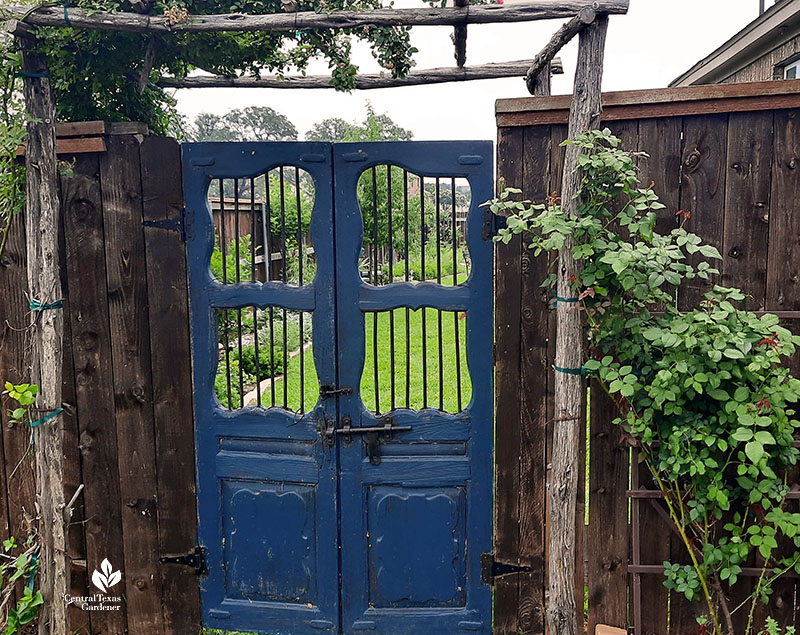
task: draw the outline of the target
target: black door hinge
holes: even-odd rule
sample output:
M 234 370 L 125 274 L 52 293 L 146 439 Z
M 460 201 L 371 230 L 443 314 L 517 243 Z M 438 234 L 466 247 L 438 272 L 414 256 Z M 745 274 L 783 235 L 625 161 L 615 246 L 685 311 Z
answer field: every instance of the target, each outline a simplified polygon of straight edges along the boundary
M 483 225 L 481 237 L 485 240 L 490 239 L 498 234 L 499 230 L 507 227 L 507 220 L 505 217 L 496 215 L 487 207 L 483 210 Z
M 532 571 L 532 567 L 525 565 L 518 565 L 496 561 L 493 553 L 484 553 L 480 555 L 481 575 L 483 583 L 492 586 L 494 583 L 494 579 L 501 576 L 515 573 Z
M 164 229 L 177 232 L 181 237 L 182 242 L 186 242 L 185 220 L 186 212 L 185 207 L 181 207 L 179 216 L 177 217 L 160 220 L 146 220 L 141 223 L 145 227 L 152 227 Z
M 194 569 L 197 575 L 204 575 L 208 573 L 206 562 L 205 550 L 199 546 L 195 546 L 190 553 L 178 556 L 164 556 L 159 558 L 159 562 L 163 564 L 175 564 L 189 567 Z

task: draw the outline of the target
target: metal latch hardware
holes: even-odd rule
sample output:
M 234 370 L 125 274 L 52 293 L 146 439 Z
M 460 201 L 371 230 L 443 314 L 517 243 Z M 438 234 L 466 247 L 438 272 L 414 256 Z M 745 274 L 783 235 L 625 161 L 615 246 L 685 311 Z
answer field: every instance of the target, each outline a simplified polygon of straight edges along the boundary
M 494 579 L 501 576 L 516 573 L 532 571 L 532 566 L 520 565 L 496 561 L 493 553 L 484 553 L 480 555 L 481 575 L 483 583 L 492 586 L 494 583 Z
M 325 443 L 329 448 L 335 445 L 336 434 L 335 425 L 335 418 L 326 416 L 324 409 L 320 404 L 316 409 L 317 423 L 317 428 Z
M 353 389 L 350 387 L 346 387 L 336 388 L 332 385 L 328 384 L 320 385 L 319 393 L 320 399 L 324 400 L 332 396 L 340 394 L 347 395 L 353 394 Z
M 499 233 L 499 230 L 507 227 L 507 221 L 506 217 L 495 215 L 487 206 L 483 212 L 483 225 L 481 235 L 482 240 L 488 240 L 495 236 Z
M 343 435 L 345 443 L 349 443 L 352 434 L 366 434 L 367 454 L 372 465 L 378 465 L 381 463 L 380 446 L 380 440 L 379 435 L 385 435 L 385 438 L 390 438 L 393 432 L 409 431 L 413 428 L 407 425 L 403 426 L 397 426 L 393 425 L 391 417 L 384 417 L 384 426 L 353 427 L 351 418 L 346 416 L 342 418 L 342 426 L 335 431 L 336 434 Z
M 179 216 L 177 217 L 158 220 L 146 220 L 141 222 L 144 227 L 154 227 L 176 232 L 180 234 L 181 240 L 185 242 L 186 238 L 185 225 L 185 207 L 181 207 Z
M 192 552 L 178 556 L 164 556 L 159 558 L 159 562 L 163 564 L 176 564 L 193 568 L 198 575 L 204 575 L 208 573 L 206 562 L 205 550 L 199 546 L 195 546 Z

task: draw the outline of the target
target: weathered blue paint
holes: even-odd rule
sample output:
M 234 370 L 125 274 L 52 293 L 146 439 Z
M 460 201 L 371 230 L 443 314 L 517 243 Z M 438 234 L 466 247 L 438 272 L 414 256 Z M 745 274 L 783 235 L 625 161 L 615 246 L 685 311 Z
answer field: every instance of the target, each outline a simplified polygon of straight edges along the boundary
M 194 368 L 199 538 L 207 552 L 209 573 L 202 583 L 204 621 L 208 627 L 284 635 L 375 632 L 390 635 L 421 635 L 430 633 L 491 632 L 491 592 L 480 580 L 480 554 L 492 548 L 492 242 L 482 239 L 482 209 L 477 206 L 492 196 L 492 146 L 489 142 L 344 144 L 286 143 L 187 144 L 183 146 Z M 414 309 L 425 306 L 466 313 L 467 360 L 473 388 L 471 401 L 460 414 L 402 409 L 391 413 L 394 425 L 412 427 L 381 444 L 382 463 L 371 465 L 361 435 L 340 436 L 332 449 L 320 440 L 319 418 L 351 419 L 353 427 L 383 425 L 365 408 L 358 393 L 365 352 L 364 312 L 409 306 Z M 472 268 L 468 281 L 456 287 L 398 282 L 379 289 L 363 283 L 357 269 L 364 227 L 356 196 L 356 184 L 362 171 L 380 163 L 395 165 L 425 176 L 468 178 L 473 195 L 466 233 Z M 223 285 L 213 279 L 208 266 L 213 248 L 213 223 L 206 196 L 211 178 L 247 178 L 279 165 L 298 165 L 315 179 L 316 192 L 310 232 L 319 264 L 314 282 L 298 290 L 276 282 Z M 247 305 L 276 306 L 313 312 L 314 359 L 320 383 L 355 389 L 321 401 L 311 413 L 301 416 L 279 408 L 247 408 L 230 413 L 219 406 L 212 387 L 218 358 L 215 309 Z

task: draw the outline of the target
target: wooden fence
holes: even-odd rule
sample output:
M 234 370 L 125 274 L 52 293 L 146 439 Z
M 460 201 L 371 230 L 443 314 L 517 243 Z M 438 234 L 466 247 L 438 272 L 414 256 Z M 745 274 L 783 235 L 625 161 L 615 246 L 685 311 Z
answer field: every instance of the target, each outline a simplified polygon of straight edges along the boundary
M 650 157 L 642 162 L 641 182 L 653 184 L 666 206 L 657 223 L 662 232 L 675 225 L 675 211 L 685 209 L 693 212 L 689 228 L 723 253 L 720 283 L 740 287 L 752 296 L 751 309 L 779 312 L 788 328 L 800 331 L 800 81 L 758 83 L 605 94 L 603 120 L 628 148 L 649 153 Z M 533 257 L 519 239 L 497 249 L 496 307 L 497 391 L 496 448 L 496 558 L 531 565 L 533 571 L 500 578 L 496 584 L 495 633 L 543 633 L 546 575 L 548 457 L 553 415 L 554 314 L 549 294 L 539 287 L 547 272 L 547 262 Z M 579 501 L 579 540 L 585 546 L 575 585 L 578 607 L 588 598 L 588 634 L 599 624 L 631 628 L 638 634 L 693 634 L 699 631 L 694 617 L 703 607 L 665 589 L 660 566 L 664 560 L 685 560 L 685 549 L 656 510 L 657 501 L 641 490 L 636 458 L 613 425 L 614 409 L 600 391 L 591 390 L 591 420 L 586 429 L 589 446 L 588 501 Z M 560 190 L 569 97 L 506 99 L 497 102 L 499 190 L 506 186 L 522 188 L 524 197 L 541 202 L 548 193 Z M 757 624 L 769 614 L 786 625 L 798 619 L 794 577 L 777 582 L 770 606 L 757 609 Z M 691 283 L 679 295 L 684 307 L 695 303 L 704 289 Z M 734 597 L 744 597 L 752 587 L 753 578 L 745 578 L 734 591 Z M 800 358 L 792 360 L 796 376 L 800 371 Z M 742 631 L 742 615 L 736 615 L 737 633 Z M 585 504 L 588 508 L 588 525 L 583 522 Z
M 88 578 L 106 557 L 125 577 L 112 593 L 126 598 L 120 611 L 71 611 L 71 627 L 75 633 L 188 635 L 199 632 L 200 613 L 198 584 L 194 572 L 187 567 L 159 563 L 159 556 L 187 554 L 194 547 L 196 536 L 193 415 L 184 246 L 178 233 L 142 223 L 177 218 L 182 205 L 180 151 L 175 140 L 147 136 L 141 125 L 90 122 L 60 126 L 58 146 L 61 163 L 63 281 L 65 329 L 63 384 L 65 452 L 65 496 L 68 501 L 83 482 L 69 536 L 73 595 L 84 596 L 89 592 Z M 22 216 L 15 218 L 0 266 L 0 368 L 5 381 L 27 382 L 30 313 L 26 309 L 25 228 Z M 27 426 L 12 426 L 7 419 L 8 402 L 3 401 L 0 443 L 0 537 L 25 534 L 25 516 L 35 516 L 33 462 L 27 455 L 31 436 Z

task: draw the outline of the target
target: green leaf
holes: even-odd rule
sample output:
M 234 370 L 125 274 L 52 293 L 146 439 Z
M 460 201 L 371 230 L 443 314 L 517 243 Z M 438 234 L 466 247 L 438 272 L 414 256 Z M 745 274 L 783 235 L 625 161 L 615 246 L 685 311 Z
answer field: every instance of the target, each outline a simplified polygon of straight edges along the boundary
M 726 348 L 723 352 L 724 356 L 730 359 L 742 359 L 745 355 L 737 349 L 731 348 Z
M 764 450 L 763 446 L 760 442 L 756 441 L 751 441 L 745 445 L 745 453 L 750 460 L 751 460 L 753 464 L 757 464 L 760 461 L 764 454 Z

